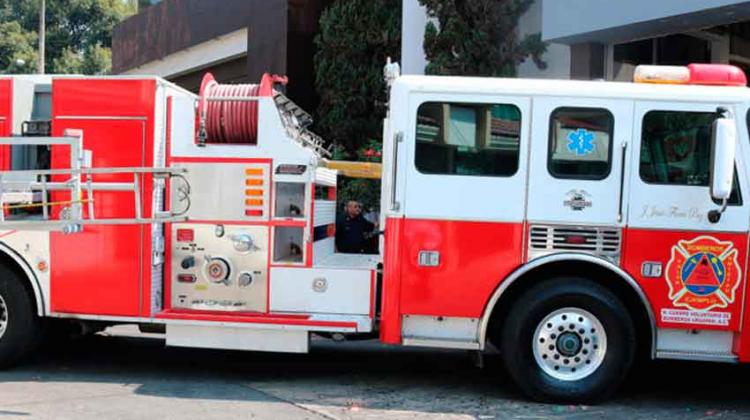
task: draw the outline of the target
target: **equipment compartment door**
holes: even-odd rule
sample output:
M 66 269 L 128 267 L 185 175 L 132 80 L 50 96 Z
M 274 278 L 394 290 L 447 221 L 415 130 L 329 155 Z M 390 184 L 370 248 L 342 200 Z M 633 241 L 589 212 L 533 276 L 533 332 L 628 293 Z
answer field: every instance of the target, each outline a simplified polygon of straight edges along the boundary
M 67 235 L 56 231 L 51 234 L 51 307 L 53 312 L 125 316 L 139 316 L 142 292 L 141 279 L 144 265 L 151 261 L 144 261 L 144 235 L 150 230 L 150 226 L 140 225 L 86 225 L 81 233 Z M 83 130 L 84 148 L 92 151 L 92 167 L 137 167 L 146 165 L 145 145 L 147 124 L 144 120 L 108 119 L 61 119 L 55 121 L 54 131 L 61 134 L 66 128 Z M 135 218 L 134 194 L 130 192 L 96 192 L 94 198 L 95 217 L 110 218 Z M 54 168 L 69 168 L 69 150 L 53 149 L 52 160 Z M 105 182 L 133 182 L 132 175 L 128 174 L 94 176 L 94 181 Z M 142 185 L 143 216 L 150 214 L 150 186 Z M 71 200 L 69 193 L 53 193 L 53 201 Z
M 550 224 L 620 226 L 624 224 L 623 215 L 625 207 L 623 164 L 630 143 L 632 123 L 632 101 L 603 100 L 568 97 L 564 98 L 536 98 L 533 107 L 533 135 L 530 165 L 528 207 L 528 221 L 532 224 Z

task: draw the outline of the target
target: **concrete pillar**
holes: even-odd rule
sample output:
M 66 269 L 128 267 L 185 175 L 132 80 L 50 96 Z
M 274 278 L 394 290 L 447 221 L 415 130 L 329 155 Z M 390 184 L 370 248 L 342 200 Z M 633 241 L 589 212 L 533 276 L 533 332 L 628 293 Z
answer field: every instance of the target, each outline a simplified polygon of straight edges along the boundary
M 425 27 L 428 21 L 428 19 L 425 8 L 420 5 L 418 0 L 403 0 L 402 15 L 402 23 L 401 68 L 403 74 L 423 74 L 427 63 L 423 47 Z
M 570 73 L 571 79 L 581 80 L 605 79 L 605 74 L 606 46 L 598 43 L 582 43 L 571 45 L 571 50 Z

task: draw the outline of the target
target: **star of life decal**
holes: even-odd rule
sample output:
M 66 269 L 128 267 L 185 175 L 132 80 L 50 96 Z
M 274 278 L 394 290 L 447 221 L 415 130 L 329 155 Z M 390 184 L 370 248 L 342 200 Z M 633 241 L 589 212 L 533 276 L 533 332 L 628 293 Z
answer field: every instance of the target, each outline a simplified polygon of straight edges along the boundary
M 578 156 L 583 156 L 588 155 L 594 152 L 596 147 L 595 142 L 595 135 L 587 130 L 582 128 L 570 132 L 567 137 L 568 141 L 567 147 L 569 152 L 573 153 Z

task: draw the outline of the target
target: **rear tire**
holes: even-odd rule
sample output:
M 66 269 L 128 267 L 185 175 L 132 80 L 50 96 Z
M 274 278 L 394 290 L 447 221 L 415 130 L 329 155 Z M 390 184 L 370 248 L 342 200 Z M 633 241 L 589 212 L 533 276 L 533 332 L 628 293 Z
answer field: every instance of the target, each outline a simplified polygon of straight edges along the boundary
M 541 282 L 520 296 L 510 309 L 496 344 L 501 351 L 506 369 L 522 390 L 533 399 L 546 402 L 592 403 L 610 396 L 624 380 L 633 362 L 636 346 L 634 325 L 626 307 L 614 293 L 591 280 L 573 277 L 560 277 Z
M 35 306 L 31 296 L 21 282 L 22 280 L 11 270 L 6 267 L 0 266 L 0 368 L 5 368 L 13 365 L 29 354 L 37 344 L 42 333 L 41 322 L 35 311 Z

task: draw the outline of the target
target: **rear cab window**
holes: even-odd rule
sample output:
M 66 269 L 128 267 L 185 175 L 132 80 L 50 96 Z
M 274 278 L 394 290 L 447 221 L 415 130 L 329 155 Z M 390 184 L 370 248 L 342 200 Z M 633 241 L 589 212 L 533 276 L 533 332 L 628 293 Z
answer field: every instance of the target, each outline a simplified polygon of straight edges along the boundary
M 511 177 L 517 172 L 519 165 L 521 111 L 517 106 L 510 104 L 493 104 L 438 102 L 426 102 L 419 106 L 417 115 L 415 164 L 418 171 L 424 174 L 456 175 L 496 177 Z

